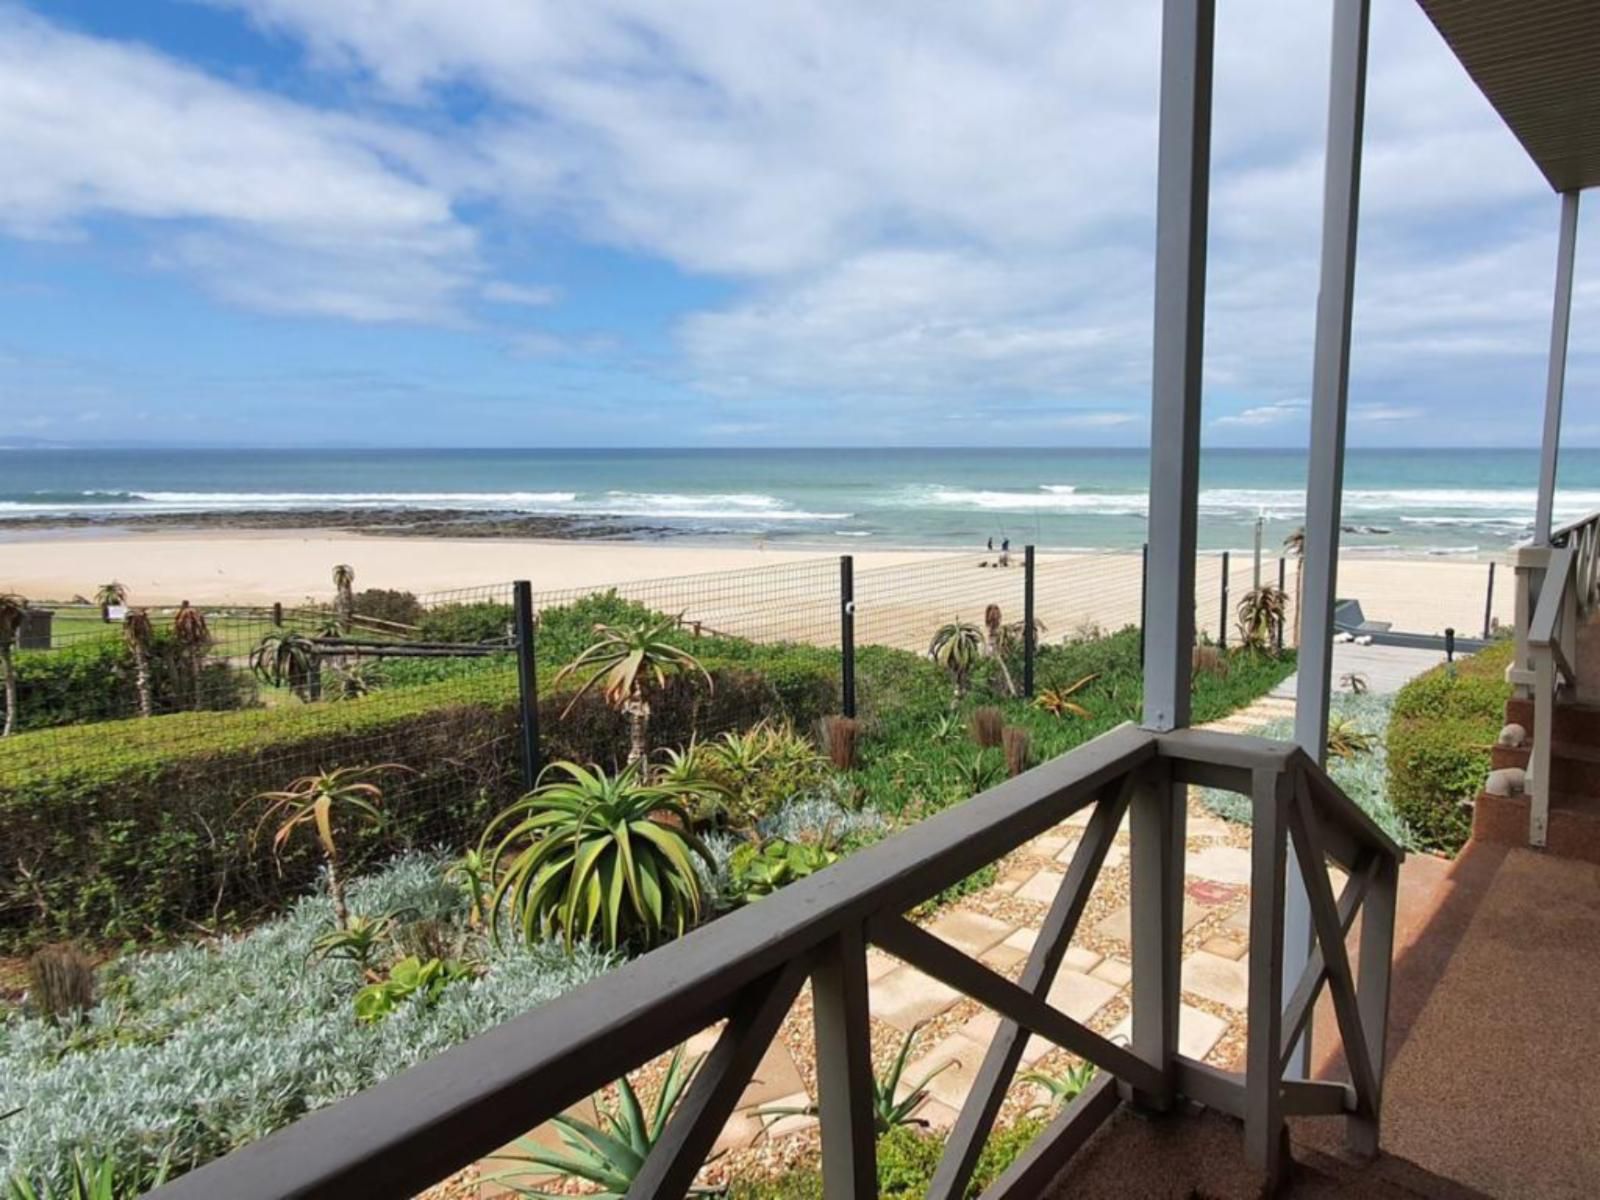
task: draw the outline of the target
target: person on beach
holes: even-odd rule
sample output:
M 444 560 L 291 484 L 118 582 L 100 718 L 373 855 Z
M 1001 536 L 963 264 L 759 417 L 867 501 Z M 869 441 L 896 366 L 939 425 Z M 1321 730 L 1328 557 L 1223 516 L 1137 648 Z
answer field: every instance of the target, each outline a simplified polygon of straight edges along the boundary
M 1002 540 L 999 564 L 1002 567 L 1010 567 L 1010 542 L 1008 537 Z

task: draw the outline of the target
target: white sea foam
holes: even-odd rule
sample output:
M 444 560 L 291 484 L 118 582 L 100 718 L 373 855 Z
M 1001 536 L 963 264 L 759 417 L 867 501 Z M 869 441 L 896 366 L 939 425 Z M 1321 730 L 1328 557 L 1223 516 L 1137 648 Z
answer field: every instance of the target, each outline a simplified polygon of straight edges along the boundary
M 572 491 L 454 492 L 203 492 L 152 491 L 115 493 L 82 492 L 67 500 L 56 494 L 36 500 L 0 500 L 0 511 L 20 514 L 78 512 L 202 512 L 318 509 L 442 508 L 558 515 L 564 514 L 651 517 L 670 519 L 757 521 L 837 521 L 853 516 L 847 512 L 815 512 L 794 508 L 775 496 L 746 493 L 639 493 L 615 490 L 584 497 Z

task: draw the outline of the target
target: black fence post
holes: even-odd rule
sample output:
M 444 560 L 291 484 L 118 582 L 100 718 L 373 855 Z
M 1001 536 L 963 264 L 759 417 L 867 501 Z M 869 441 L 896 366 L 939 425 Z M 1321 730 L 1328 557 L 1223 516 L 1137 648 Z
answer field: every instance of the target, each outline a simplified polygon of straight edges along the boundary
M 1277 625 L 1276 636 L 1276 649 L 1280 654 L 1284 648 L 1285 628 L 1288 616 L 1286 585 L 1286 560 L 1281 555 L 1278 559 L 1277 588 L 1283 604 L 1283 614 Z
M 1488 565 L 1488 574 L 1482 638 L 1487 641 L 1492 636 L 1493 628 L 1493 607 L 1496 564 L 1492 559 Z
M 272 624 L 276 627 L 282 628 L 283 623 L 283 606 L 281 602 L 274 602 L 272 609 Z
M 853 558 L 849 555 L 842 555 L 840 561 L 841 664 L 842 668 L 841 687 L 841 702 L 842 714 L 849 719 L 856 716 L 856 696 L 854 622 L 855 608 L 853 580 Z
M 1035 615 L 1035 546 L 1029 543 L 1025 548 L 1023 635 L 1024 661 L 1023 668 L 1023 688 L 1024 696 L 1031 699 L 1035 691 L 1035 666 L 1036 644 Z
M 1229 585 L 1230 553 L 1224 549 L 1221 556 L 1220 610 L 1218 646 L 1226 650 L 1227 642 L 1227 629 L 1229 613 L 1230 590 Z
M 1148 555 L 1149 547 L 1147 542 L 1143 544 L 1141 555 L 1141 581 L 1139 619 L 1139 657 L 1142 671 L 1145 655 L 1146 623 L 1146 617 L 1148 593 Z
M 524 784 L 530 790 L 535 786 L 540 768 L 538 704 L 535 651 L 535 630 L 531 583 L 523 579 L 514 583 L 514 622 L 521 715 L 520 726 L 521 750 Z

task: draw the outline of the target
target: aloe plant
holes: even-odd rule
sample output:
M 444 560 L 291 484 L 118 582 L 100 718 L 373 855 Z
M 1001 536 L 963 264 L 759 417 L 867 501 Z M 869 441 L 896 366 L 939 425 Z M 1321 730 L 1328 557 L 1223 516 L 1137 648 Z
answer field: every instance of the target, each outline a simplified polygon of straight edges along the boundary
M 94 602 L 100 607 L 102 620 L 105 624 L 110 622 L 109 608 L 124 605 L 128 594 L 126 586 L 119 581 L 113 580 L 99 586 L 95 591 Z
M 1058 1106 L 1067 1104 L 1076 1099 L 1094 1079 L 1097 1073 L 1095 1064 L 1084 1061 L 1070 1065 L 1060 1075 L 1037 1071 L 1026 1072 L 1020 1077 L 1023 1081 L 1035 1084 L 1046 1092 L 1050 1103 Z
M 928 651 L 928 656 L 950 676 L 957 702 L 965 695 L 972 671 L 983 656 L 985 649 L 984 633 L 976 626 L 968 622 L 954 621 L 939 627 L 931 639 Z
M 928 1073 L 918 1083 L 903 1085 L 902 1081 L 917 1039 L 926 1022 L 919 1022 L 908 1032 L 894 1060 L 886 1070 L 873 1079 L 873 1110 L 876 1133 L 881 1136 L 901 1126 L 926 1126 L 930 1123 L 914 1115 L 928 1097 L 928 1084 L 942 1072 L 958 1065 L 959 1060 L 953 1059 L 946 1061 Z M 757 1110 L 756 1115 L 763 1118 L 775 1118 L 792 1115 L 816 1116 L 819 1108 L 815 1103 L 804 1106 L 792 1107 L 765 1107 Z
M 143 1167 L 131 1169 L 112 1154 L 94 1155 L 78 1151 L 72 1156 L 64 1184 L 41 1182 L 26 1173 L 14 1173 L 6 1183 L 3 1195 L 4 1200 L 132 1200 L 165 1183 L 170 1172 L 170 1153 L 164 1153 L 153 1168 Z
M 1082 677 L 1072 684 L 1060 687 L 1048 687 L 1041 689 L 1034 701 L 1034 706 L 1059 718 L 1068 714 L 1084 719 L 1089 719 L 1092 714 L 1082 705 L 1071 698 L 1099 677 L 1096 673 Z
M 134 662 L 136 692 L 141 716 L 149 718 L 153 712 L 153 696 L 150 654 L 155 636 L 147 611 L 143 609 L 132 609 L 125 614 L 123 625 L 123 636 Z
M 568 944 L 595 937 L 613 949 L 635 939 L 647 945 L 681 934 L 698 921 L 704 905 L 702 887 L 691 856 L 697 855 L 710 867 L 715 858 L 693 831 L 682 788 L 643 780 L 641 762 L 633 762 L 615 774 L 569 762 L 557 762 L 544 769 L 537 787 L 500 813 L 484 832 L 482 847 L 492 844 L 488 868 L 497 881 L 488 911 L 498 915 L 508 903 L 511 919 L 528 940 L 560 934 Z
M 16 594 L 0 593 L 0 674 L 3 678 L 5 701 L 5 719 L 0 731 L 0 737 L 9 736 L 14 732 L 17 720 L 18 694 L 13 649 L 27 615 L 29 606 L 27 600 Z
M 710 675 L 693 654 L 665 639 L 668 632 L 678 626 L 680 618 L 667 618 L 654 623 L 644 622 L 633 625 L 595 625 L 598 639 L 556 674 L 556 685 L 585 671 L 589 672 L 567 706 L 568 713 L 581 697 L 598 685 L 606 702 L 627 718 L 630 737 L 629 764 L 645 759 L 649 753 L 648 728 L 651 714 L 650 689 L 664 687 L 670 674 L 696 674 L 703 678 L 709 688 L 714 686 Z
M 1243 644 L 1259 649 L 1272 650 L 1283 627 L 1287 613 L 1287 597 L 1284 591 L 1269 583 L 1250 589 L 1240 600 L 1236 608 L 1237 621 Z
M 354 568 L 348 564 L 340 563 L 332 569 L 332 578 L 336 591 L 336 605 L 342 629 L 347 629 L 353 620 L 354 612 Z
M 317 937 L 312 944 L 310 957 L 321 959 L 342 959 L 355 963 L 365 977 L 371 980 L 379 953 L 392 938 L 399 913 L 387 913 L 377 917 L 351 916 L 344 925 L 338 925 Z
M 565 1114 L 552 1118 L 564 1148 L 551 1149 L 525 1138 L 518 1141 L 513 1151 L 496 1156 L 502 1161 L 514 1161 L 535 1168 L 518 1167 L 495 1173 L 481 1181 L 504 1187 L 522 1197 L 554 1199 L 558 1194 L 540 1190 L 527 1182 L 529 1175 L 549 1174 L 564 1182 L 590 1185 L 582 1194 L 602 1200 L 624 1200 L 699 1067 L 698 1058 L 685 1065 L 681 1046 L 672 1056 L 654 1104 L 648 1114 L 627 1077 L 617 1080 L 618 1107 L 597 1103 L 598 1124 Z M 720 1196 L 721 1189 L 690 1188 L 689 1197 Z
M 338 823 L 351 821 L 378 827 L 384 823 L 381 788 L 371 780 L 382 773 L 406 770 L 401 764 L 385 764 L 377 766 L 335 769 L 297 778 L 286 789 L 261 793 L 256 799 L 268 801 L 256 831 L 274 819 L 280 819 L 272 843 L 275 856 L 281 854 L 282 847 L 299 828 L 313 829 L 324 856 L 328 886 L 338 927 L 348 929 L 350 920 L 341 868 L 341 855 L 335 831 Z
M 205 655 L 213 640 L 204 614 L 184 600 L 173 617 L 172 630 L 180 646 L 190 679 L 190 693 L 192 705 L 197 711 L 203 706 L 202 677 Z
M 251 652 L 249 662 L 254 675 L 274 688 L 287 686 L 292 693 L 307 701 L 320 699 L 321 689 L 320 653 L 315 643 L 298 632 L 276 628 L 265 634 Z

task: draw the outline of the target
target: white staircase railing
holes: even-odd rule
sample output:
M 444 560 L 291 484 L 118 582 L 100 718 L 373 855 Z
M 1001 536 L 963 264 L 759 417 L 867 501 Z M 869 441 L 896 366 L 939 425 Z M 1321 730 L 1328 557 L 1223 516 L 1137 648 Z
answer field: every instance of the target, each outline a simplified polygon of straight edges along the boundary
M 1552 532 L 1551 546 L 1523 550 L 1517 558 L 1517 653 L 1507 676 L 1522 696 L 1530 696 L 1534 704 L 1534 727 L 1526 785 L 1530 799 L 1529 844 L 1541 848 L 1547 842 L 1552 789 L 1552 756 L 1556 702 L 1563 689 L 1577 688 L 1577 637 L 1579 628 L 1600 603 L 1600 515 L 1599 511 Z

